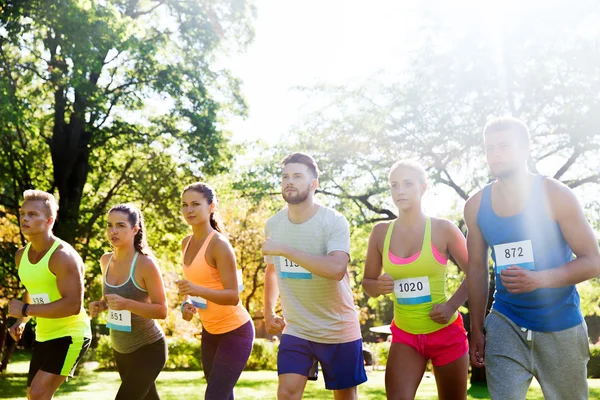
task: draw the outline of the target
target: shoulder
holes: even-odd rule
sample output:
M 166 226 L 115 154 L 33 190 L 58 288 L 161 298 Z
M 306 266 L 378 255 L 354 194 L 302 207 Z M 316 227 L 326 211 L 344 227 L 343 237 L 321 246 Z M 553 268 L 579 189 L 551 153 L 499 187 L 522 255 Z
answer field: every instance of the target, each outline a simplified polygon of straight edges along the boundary
M 25 248 L 27 247 L 21 247 L 23 248 L 18 249 L 16 253 L 15 254 L 15 261 L 18 269 L 20 262 L 20 261 L 25 251 Z
M 572 189 L 563 183 L 553 178 L 544 177 L 543 185 L 545 196 L 547 199 L 547 204 L 549 204 L 551 213 L 555 216 L 560 215 L 564 212 L 571 211 L 575 208 L 580 210 L 581 206 L 580 203 Z
M 217 231 L 209 244 L 209 245 L 213 250 L 222 251 L 231 251 L 232 247 L 226 235 L 223 234 Z
M 52 254 L 50 258 L 50 263 L 82 263 L 82 259 L 77 252 L 71 245 L 66 242 L 59 239 L 60 240 L 60 244 Z
M 159 270 L 158 266 L 157 261 L 153 256 L 146 255 L 140 253 L 137 259 L 135 268 L 140 270 L 142 273 L 158 271 Z
M 464 216 L 465 220 L 468 224 L 475 222 L 477 214 L 478 213 L 485 188 L 481 189 L 469 198 L 466 202 L 464 208 Z M 491 187 L 491 184 L 485 187 Z
M 576 198 L 574 194 L 572 189 L 563 183 L 553 178 L 547 177 L 543 177 L 543 184 L 544 190 L 548 197 L 551 201 L 558 197 L 558 200 L 571 199 Z
M 348 225 L 348 222 L 345 216 L 340 213 L 336 210 L 332 208 L 320 205 L 320 210 L 323 216 L 322 218 L 325 223 L 334 225 L 339 224 L 343 224 Z
M 102 267 L 105 267 L 108 263 L 113 254 L 113 252 L 105 252 L 100 258 L 100 263 Z
M 266 221 L 266 225 L 267 227 L 271 227 L 276 224 L 278 223 L 286 217 L 287 217 L 287 213 L 288 211 L 287 207 L 285 207 L 272 216 Z
M 451 232 L 458 228 L 453 222 L 447 219 L 443 218 L 431 217 L 431 229 L 434 230 L 442 232 Z
M 371 232 L 370 237 L 375 240 L 379 241 L 379 240 L 384 238 L 387 233 L 387 232 L 393 221 L 382 221 L 384 222 L 379 222 L 374 225 Z
M 185 237 L 184 238 L 181 243 L 182 252 L 183 251 L 184 251 L 186 247 L 192 236 L 193 235 L 189 235 Z

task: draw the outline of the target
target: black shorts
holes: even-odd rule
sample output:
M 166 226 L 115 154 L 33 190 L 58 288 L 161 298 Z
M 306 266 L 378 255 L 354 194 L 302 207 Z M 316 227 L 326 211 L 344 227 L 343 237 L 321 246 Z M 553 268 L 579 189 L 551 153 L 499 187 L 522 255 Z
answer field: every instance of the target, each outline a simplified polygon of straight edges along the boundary
M 27 383 L 27 387 L 30 387 L 35 376 L 39 370 L 52 374 L 72 377 L 76 366 L 91 344 L 91 338 L 67 336 L 42 342 L 34 341 L 33 348 L 33 353 L 30 364 Z

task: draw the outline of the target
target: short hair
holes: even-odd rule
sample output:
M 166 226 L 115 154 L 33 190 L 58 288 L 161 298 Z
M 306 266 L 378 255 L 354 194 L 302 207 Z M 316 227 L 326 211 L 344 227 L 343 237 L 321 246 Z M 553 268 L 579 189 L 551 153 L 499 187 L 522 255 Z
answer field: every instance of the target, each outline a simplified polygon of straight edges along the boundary
M 414 161 L 408 160 L 401 160 L 394 163 L 390 169 L 388 176 L 388 180 L 391 179 L 392 173 L 401 168 L 408 169 L 413 171 L 417 173 L 419 181 L 423 184 L 427 184 L 427 175 L 425 169 L 418 163 Z
M 319 176 L 319 171 L 318 166 L 314 158 L 307 154 L 299 152 L 295 152 L 290 154 L 283 159 L 281 163 L 282 168 L 291 163 L 305 164 L 316 180 Z
M 493 133 L 502 131 L 506 131 L 510 130 L 516 133 L 520 140 L 528 144 L 530 140 L 530 133 L 528 128 L 526 124 L 521 120 L 517 118 L 513 117 L 497 117 L 488 121 L 485 126 L 483 132 L 484 137 L 489 133 Z
M 46 215 L 56 220 L 57 216 L 58 208 L 58 204 L 55 197 L 51 194 L 43 191 L 30 189 L 23 192 L 23 201 L 39 201 L 43 203 L 46 210 Z

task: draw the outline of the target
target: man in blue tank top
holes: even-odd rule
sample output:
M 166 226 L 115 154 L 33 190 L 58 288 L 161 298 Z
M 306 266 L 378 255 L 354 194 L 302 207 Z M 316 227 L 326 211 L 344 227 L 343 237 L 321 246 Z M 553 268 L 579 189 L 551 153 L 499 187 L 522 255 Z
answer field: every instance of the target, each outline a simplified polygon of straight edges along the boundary
M 485 361 L 488 386 L 492 399 L 511 400 L 525 400 L 531 380 L 535 376 L 541 386 L 545 399 L 588 399 L 587 364 L 589 357 L 587 328 L 580 310 L 576 284 L 600 275 L 600 254 L 596 238 L 572 190 L 556 180 L 530 173 L 527 167 L 529 152 L 529 130 L 523 122 L 514 118 L 497 118 L 489 122 L 484 129 L 484 140 L 488 166 L 496 180 L 470 198 L 465 205 L 465 219 L 468 229 L 467 242 L 469 257 L 467 273 L 471 322 L 471 336 L 470 353 L 473 366 L 482 367 Z M 492 310 L 484 321 L 488 295 L 488 248 L 491 249 L 496 286 Z

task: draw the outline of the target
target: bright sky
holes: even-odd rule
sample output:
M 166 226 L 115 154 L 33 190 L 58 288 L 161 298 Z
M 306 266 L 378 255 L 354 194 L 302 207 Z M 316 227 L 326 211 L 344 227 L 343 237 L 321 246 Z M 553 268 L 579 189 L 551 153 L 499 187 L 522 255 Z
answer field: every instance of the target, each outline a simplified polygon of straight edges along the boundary
M 235 142 L 258 139 L 273 143 L 289 130 L 299 119 L 307 97 L 293 88 L 300 86 L 312 86 L 318 83 L 342 83 L 357 79 L 363 79 L 382 69 L 400 70 L 406 61 L 412 32 L 416 27 L 414 1 L 379 1 L 369 2 L 350 0 L 306 0 L 299 2 L 284 0 L 257 0 L 258 17 L 254 24 L 256 32 L 255 39 L 244 54 L 225 60 L 225 65 L 243 81 L 242 89 L 249 105 L 249 117 L 245 120 L 238 118 L 230 122 L 225 128 L 231 131 Z

